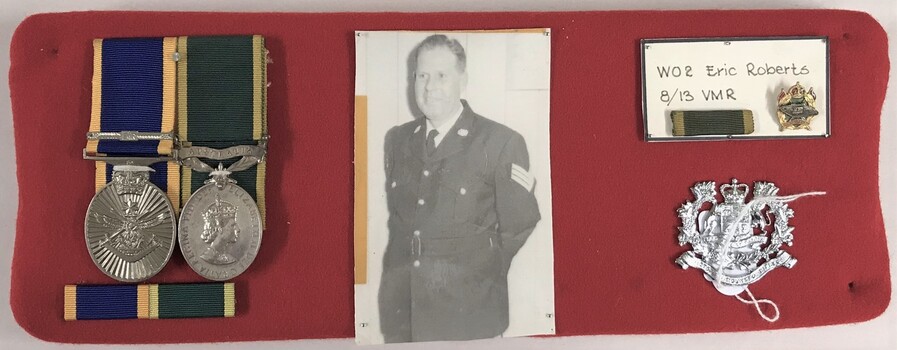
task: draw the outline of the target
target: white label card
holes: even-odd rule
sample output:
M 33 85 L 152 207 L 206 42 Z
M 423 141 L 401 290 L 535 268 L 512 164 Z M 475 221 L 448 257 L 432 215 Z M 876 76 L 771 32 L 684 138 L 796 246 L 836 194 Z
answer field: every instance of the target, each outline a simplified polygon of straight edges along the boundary
M 659 39 L 642 39 L 642 91 L 645 137 L 647 141 L 678 141 L 720 139 L 752 139 L 830 137 L 828 45 L 826 37 L 771 37 L 767 38 Z M 709 111 L 713 110 L 749 110 L 753 120 L 753 132 L 748 134 L 683 136 L 674 136 L 671 113 L 675 111 Z M 809 124 L 809 129 L 782 129 L 780 122 L 778 101 L 783 90 L 788 91 L 796 82 L 815 95 L 815 116 Z

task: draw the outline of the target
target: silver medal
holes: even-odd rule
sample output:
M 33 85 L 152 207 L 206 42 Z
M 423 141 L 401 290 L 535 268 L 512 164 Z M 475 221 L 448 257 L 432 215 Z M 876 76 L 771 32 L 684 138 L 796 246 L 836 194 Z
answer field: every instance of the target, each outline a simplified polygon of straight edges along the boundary
M 185 259 L 194 271 L 207 279 L 221 281 L 233 278 L 245 271 L 256 257 L 261 243 L 262 233 L 261 215 L 256 203 L 249 194 L 225 175 L 213 175 L 213 179 L 207 181 L 207 184 L 196 191 L 185 204 L 180 217 L 178 238 L 181 250 Z
M 267 136 L 256 145 L 241 145 L 223 149 L 215 149 L 198 146 L 181 147 L 178 152 L 180 164 L 196 171 L 211 173 L 205 185 L 192 194 L 183 207 L 178 226 L 178 239 L 183 256 L 194 271 L 210 280 L 221 281 L 233 278 L 244 272 L 254 260 L 258 253 L 262 238 L 263 226 L 259 209 L 252 196 L 228 177 L 229 173 L 247 169 L 264 160 L 266 154 Z M 220 162 L 216 170 L 199 159 L 222 160 L 236 157 L 242 157 L 225 169 Z
M 125 166 L 116 168 L 112 175 L 112 181 L 102 188 L 90 202 L 85 220 L 85 234 L 88 251 L 97 267 L 107 275 L 122 282 L 137 282 L 145 280 L 157 274 L 165 265 L 173 253 L 176 230 L 174 223 L 174 211 L 165 193 L 149 181 L 150 168 L 143 166 Z

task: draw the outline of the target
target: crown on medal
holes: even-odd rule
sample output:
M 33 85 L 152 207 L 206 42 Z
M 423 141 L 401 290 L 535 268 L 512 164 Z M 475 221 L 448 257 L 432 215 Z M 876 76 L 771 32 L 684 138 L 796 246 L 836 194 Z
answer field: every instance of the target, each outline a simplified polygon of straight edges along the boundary
M 739 183 L 737 179 L 733 179 L 731 184 L 724 184 L 720 186 L 720 191 L 724 198 L 726 203 L 744 203 L 747 194 L 750 189 L 748 185 Z
M 145 172 L 123 171 L 113 172 L 113 182 L 115 185 L 115 190 L 118 195 L 131 194 L 141 194 L 149 177 L 149 173 Z
M 227 202 L 221 201 L 220 197 L 216 197 L 215 201 L 207 210 L 204 215 L 208 217 L 235 217 L 237 210 L 235 206 Z

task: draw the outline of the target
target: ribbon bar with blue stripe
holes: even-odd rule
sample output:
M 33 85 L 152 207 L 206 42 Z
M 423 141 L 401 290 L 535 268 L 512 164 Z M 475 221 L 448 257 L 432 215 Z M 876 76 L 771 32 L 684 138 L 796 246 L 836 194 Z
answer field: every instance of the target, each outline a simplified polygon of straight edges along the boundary
M 64 319 L 68 321 L 77 320 L 140 319 L 191 318 L 192 317 L 233 317 L 235 313 L 235 296 L 233 283 L 189 283 L 183 284 L 104 285 L 67 285 L 64 289 Z

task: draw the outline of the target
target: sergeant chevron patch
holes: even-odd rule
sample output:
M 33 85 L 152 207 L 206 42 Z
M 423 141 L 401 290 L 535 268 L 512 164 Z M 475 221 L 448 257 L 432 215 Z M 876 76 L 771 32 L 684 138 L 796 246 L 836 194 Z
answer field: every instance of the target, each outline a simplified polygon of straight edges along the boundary
M 511 166 L 511 179 L 516 182 L 529 192 L 533 190 L 535 182 L 534 176 L 524 168 L 516 164 L 512 163 Z

